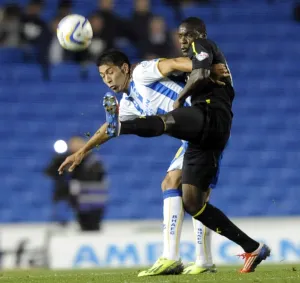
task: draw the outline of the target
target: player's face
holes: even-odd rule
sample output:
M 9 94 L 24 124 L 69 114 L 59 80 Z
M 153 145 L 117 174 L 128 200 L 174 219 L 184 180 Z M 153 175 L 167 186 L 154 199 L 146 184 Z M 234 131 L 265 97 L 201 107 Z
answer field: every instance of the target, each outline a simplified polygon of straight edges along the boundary
M 188 51 L 193 41 L 199 37 L 199 33 L 195 31 L 195 29 L 188 26 L 188 25 L 183 24 L 179 26 L 178 32 L 178 36 L 181 49 L 183 56 L 188 56 Z
M 121 71 L 121 69 L 117 66 L 110 64 L 106 64 L 108 65 L 102 65 L 99 67 L 99 71 L 101 78 L 102 76 L 103 81 L 110 89 L 116 93 L 124 91 L 125 81 L 126 83 L 126 77 L 125 73 Z

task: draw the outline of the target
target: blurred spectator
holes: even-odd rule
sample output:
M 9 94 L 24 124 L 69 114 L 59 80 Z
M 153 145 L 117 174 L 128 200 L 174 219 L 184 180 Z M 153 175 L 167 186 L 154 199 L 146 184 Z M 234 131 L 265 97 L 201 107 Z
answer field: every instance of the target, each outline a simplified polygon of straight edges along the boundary
M 49 30 L 46 22 L 41 18 L 41 14 L 43 6 L 43 1 L 39 0 L 31 0 L 26 8 L 26 9 L 21 18 L 21 35 L 24 43 L 27 44 L 34 44 L 38 42 L 40 43 L 45 36 L 49 34 Z
M 174 12 L 175 18 L 177 22 L 181 22 L 183 19 L 182 6 L 186 6 L 196 4 L 206 4 L 211 2 L 211 0 L 164 0 L 164 1 L 168 6 L 172 7 Z
M 300 2 L 296 3 L 295 2 L 294 11 L 294 19 L 299 22 L 300 22 Z
M 91 44 L 88 49 L 89 57 L 90 60 L 95 61 L 98 56 L 107 49 L 109 49 L 113 47 L 112 43 L 109 38 L 105 37 L 104 29 L 104 20 L 98 13 L 93 15 L 92 15 L 89 20 L 92 26 L 93 32 L 93 39 Z
M 72 14 L 72 1 L 70 0 L 60 0 L 59 4 L 58 5 L 58 17 L 61 17 L 62 18 L 70 14 Z
M 146 57 L 150 59 L 160 57 L 168 57 L 172 56 L 173 51 L 172 53 L 173 48 L 171 40 L 171 36 L 168 30 L 165 22 L 163 18 L 159 16 L 154 16 L 151 20 L 149 28 L 148 48 L 146 53 Z
M 135 0 L 135 9 L 132 16 L 132 25 L 142 45 L 141 48 L 146 48 L 149 34 L 149 27 L 152 16 L 152 14 L 150 11 L 150 5 L 149 0 Z
M 114 5 L 114 1 L 112 0 L 98 0 L 98 6 L 99 8 L 97 12 L 99 16 L 103 21 L 102 37 L 106 40 L 108 46 L 114 46 L 116 37 L 119 35 L 119 31 L 121 24 L 119 18 L 115 15 L 113 11 Z
M 183 15 L 181 10 L 181 6 L 182 0 L 164 0 L 167 5 L 173 8 L 174 13 L 176 21 L 179 22 L 181 22 L 183 19 Z
M 64 201 L 68 202 L 75 212 L 77 220 L 80 226 L 82 231 L 95 231 L 100 229 L 104 213 L 107 197 L 107 189 L 105 177 L 106 174 L 102 164 L 94 154 L 90 153 L 87 157 L 73 172 L 62 175 L 58 175 L 57 169 L 67 156 L 75 152 L 85 144 L 85 141 L 79 137 L 72 137 L 68 143 L 69 151 L 64 154 L 56 154 L 44 172 L 55 181 L 54 185 L 53 202 Z
M 2 45 L 10 47 L 16 47 L 19 45 L 20 41 L 19 28 L 20 30 L 20 19 L 21 11 L 18 5 L 13 4 L 9 4 L 5 6 L 1 14 L 0 19 L 0 45 Z
M 32 61 L 38 61 L 41 65 L 43 70 L 44 78 L 47 79 L 49 78 L 48 57 L 49 48 L 52 36 L 51 35 L 50 29 L 45 21 L 41 18 L 41 14 L 43 6 L 43 0 L 31 0 L 27 6 L 25 12 L 21 18 L 21 36 L 24 47 L 24 50 L 27 56 L 27 60 Z
M 63 201 L 68 203 L 74 210 L 76 206 L 76 199 L 70 194 L 69 185 L 69 181 L 70 177 L 66 174 L 62 175 L 57 174 L 57 169 L 64 160 L 68 155 L 70 153 L 66 153 L 64 154 L 55 154 L 48 165 L 45 170 L 45 174 L 51 178 L 53 180 L 54 184 L 54 188 L 52 197 L 52 201 L 54 205 L 54 213 L 53 217 L 55 221 L 57 221 L 62 224 L 64 224 L 65 220 L 66 219 L 56 219 L 58 218 L 56 210 L 56 206 L 59 202 Z
M 121 18 L 117 16 L 114 12 L 114 0 L 98 0 L 99 8 L 97 12 L 99 16 L 103 19 L 103 28 L 101 32 L 101 36 L 106 42 L 109 49 L 109 46 L 116 47 L 117 43 L 117 40 L 122 43 L 127 40 L 131 41 L 131 43 L 135 45 L 139 45 L 140 41 L 135 31 L 136 26 L 132 26 L 131 22 Z
M 82 231 L 95 231 L 100 230 L 105 210 L 107 200 L 107 196 L 106 173 L 102 164 L 98 158 L 92 153 L 90 153 L 77 168 L 72 172 L 70 186 L 70 190 L 72 195 L 76 196 L 77 202 L 77 211 L 76 213 L 78 221 Z M 69 141 L 70 153 L 78 152 L 77 151 L 84 146 L 85 142 L 81 137 L 74 137 Z
M 172 53 L 171 57 L 178 57 L 182 56 L 181 48 L 178 36 L 178 31 L 177 29 L 171 32 L 172 41 L 173 51 L 173 55 Z
M 57 64 L 62 62 L 66 60 L 67 58 L 67 51 L 61 47 L 57 38 L 57 34 L 56 33 L 57 27 L 61 19 L 61 16 L 58 16 L 54 18 L 50 24 L 51 34 L 51 39 L 49 48 L 48 59 L 51 64 Z

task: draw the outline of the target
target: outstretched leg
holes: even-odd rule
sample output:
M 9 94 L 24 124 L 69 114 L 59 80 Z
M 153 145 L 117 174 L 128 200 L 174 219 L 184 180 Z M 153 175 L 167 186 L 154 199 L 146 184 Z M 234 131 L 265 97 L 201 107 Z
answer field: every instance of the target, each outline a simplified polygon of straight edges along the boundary
M 183 172 L 182 180 L 183 184 L 182 189 L 182 195 L 185 211 L 201 222 L 210 229 L 234 242 L 239 245 L 244 249 L 245 264 L 241 272 L 252 272 L 260 262 L 268 257 L 270 253 L 270 249 L 266 245 L 260 244 L 248 236 L 233 223 L 229 219 L 223 212 L 209 203 L 205 202 L 207 201 L 208 188 L 217 172 L 218 168 L 217 160 L 219 160 L 220 152 L 218 151 L 201 150 L 196 146 L 189 145 L 184 157 Z
M 116 98 L 112 94 L 107 94 L 104 98 L 103 104 L 106 112 L 106 118 L 108 125 L 107 134 L 113 137 L 128 134 L 133 134 L 142 137 L 154 137 L 166 134 L 179 139 L 189 141 L 199 141 L 202 133 L 205 121 L 205 115 L 200 106 L 194 107 L 196 106 L 176 109 L 164 115 L 147 116 L 126 121 L 119 121 L 118 106 Z

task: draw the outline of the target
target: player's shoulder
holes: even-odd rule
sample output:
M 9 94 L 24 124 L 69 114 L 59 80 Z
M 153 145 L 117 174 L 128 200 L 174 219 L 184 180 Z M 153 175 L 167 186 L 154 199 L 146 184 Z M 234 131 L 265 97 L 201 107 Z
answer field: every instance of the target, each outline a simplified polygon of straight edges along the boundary
M 152 69 L 157 63 L 159 59 L 154 59 L 152 60 L 146 60 L 141 62 L 136 65 L 133 71 L 133 76 L 134 76 L 141 73 L 142 72 L 148 71 Z
M 128 95 L 125 93 L 124 92 L 119 102 L 120 107 L 121 105 L 125 105 L 130 104 L 130 102 L 128 98 Z
M 217 48 L 217 44 L 213 40 L 205 38 L 199 38 L 195 40 L 193 44 L 194 44 L 196 51 L 198 47 L 199 48 L 204 48 L 208 50 L 209 52 L 209 50 Z
M 148 84 L 158 80 L 162 78 L 163 77 L 158 68 L 158 63 L 160 59 L 155 59 L 151 60 L 143 61 L 136 65 L 136 66 L 132 73 L 132 78 L 135 82 L 143 84 Z

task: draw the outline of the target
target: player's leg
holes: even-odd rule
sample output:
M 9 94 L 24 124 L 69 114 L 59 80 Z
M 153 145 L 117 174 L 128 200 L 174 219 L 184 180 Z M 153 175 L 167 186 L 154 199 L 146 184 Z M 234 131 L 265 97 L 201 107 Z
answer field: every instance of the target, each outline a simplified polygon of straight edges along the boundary
M 120 134 L 134 134 L 143 137 L 150 137 L 159 136 L 163 134 L 167 134 L 173 137 L 183 140 L 189 141 L 193 141 L 200 140 L 205 120 L 205 115 L 201 108 L 192 106 L 193 107 L 187 107 L 176 109 L 164 115 L 156 116 L 147 116 L 143 118 L 139 118 L 129 121 L 121 122 L 120 130 Z
M 193 166 L 187 166 L 183 171 L 183 184 L 182 188 L 183 194 L 183 201 L 185 210 L 195 218 L 214 231 L 221 234 L 241 246 L 244 250 L 245 263 L 241 272 L 252 272 L 260 262 L 270 255 L 270 250 L 266 245 L 260 244 L 249 237 L 230 221 L 225 214 L 215 207 L 210 204 L 205 202 L 210 182 L 216 173 L 216 161 L 218 157 L 213 152 L 208 159 L 209 164 L 202 164 L 201 171 L 193 170 Z M 174 137 L 192 142 L 197 140 L 201 140 L 206 118 L 204 109 L 200 107 L 189 107 L 176 109 L 162 116 L 151 116 L 135 119 L 130 121 L 120 122 L 118 116 L 118 111 L 115 102 L 106 104 L 104 98 L 104 104 L 107 115 L 108 129 L 106 133 L 112 137 L 122 134 L 134 134 L 143 137 L 152 137 L 161 135 L 166 133 Z M 226 120 L 224 130 L 231 128 Z M 190 176 L 193 182 L 189 182 L 189 178 L 184 178 L 184 175 Z M 194 158 L 196 154 L 192 154 L 190 157 Z M 200 179 L 202 184 L 197 183 Z M 209 150 L 205 153 L 211 153 Z M 215 133 L 219 134 L 220 130 Z M 184 158 L 186 161 L 186 154 Z M 221 122 L 221 120 L 215 122 Z M 197 164 L 188 164 L 193 165 Z
M 118 104 L 116 98 L 110 94 L 104 96 L 103 104 L 106 112 L 106 120 L 108 124 L 107 130 L 107 134 L 111 137 L 127 134 L 132 134 L 143 137 L 152 137 L 159 136 L 163 134 L 167 134 L 179 139 L 189 141 L 200 141 L 205 121 L 205 107 L 201 106 L 202 105 L 176 109 L 164 115 L 147 116 L 126 121 L 119 121 L 118 110 Z
M 168 171 L 161 185 L 163 196 L 163 240 L 163 254 L 154 264 L 150 269 L 140 272 L 138 276 L 150 276 L 154 275 L 177 274 L 181 273 L 184 268 L 180 258 L 179 249 L 182 226 L 184 216 L 184 212 L 181 194 L 181 182 L 183 157 L 187 144 L 184 142 L 177 152 L 168 169 Z
M 187 266 L 184 270 L 189 274 L 199 274 L 205 272 L 215 272 L 216 269 L 212 262 L 211 243 L 212 231 L 206 227 L 199 221 L 193 218 L 192 217 L 195 239 L 196 262 Z M 167 174 L 162 184 L 163 195 L 166 196 L 176 188 L 181 187 L 183 158 L 188 144 L 185 141 L 180 148 L 172 161 Z M 169 211 L 172 211 L 172 213 L 175 217 L 181 220 L 179 225 L 182 225 L 183 214 L 180 218 L 177 215 L 179 206 L 177 205 L 171 207 L 169 205 L 168 199 L 165 198 L 164 207 L 165 211 L 164 216 L 164 256 L 171 259 L 174 254 L 179 258 L 179 250 L 176 254 L 175 251 L 179 249 L 179 242 L 181 230 L 177 229 L 177 241 L 174 241 L 174 237 L 168 236 L 172 234 L 172 230 L 168 229 L 167 223 L 171 220 L 169 216 L 170 215 Z M 182 198 L 181 200 L 181 206 L 182 204 Z
M 147 270 L 141 271 L 138 275 L 138 277 L 146 276 L 161 275 L 178 274 L 182 273 L 184 267 L 180 259 L 179 248 L 184 212 L 181 194 L 181 190 L 179 189 L 181 182 L 181 170 L 175 170 L 168 172 L 162 183 L 163 197 L 163 255 L 154 263 L 152 267 Z
M 179 249 L 180 238 L 182 230 L 182 225 L 184 216 L 184 212 L 182 200 L 181 189 L 181 170 L 173 170 L 168 172 L 163 181 L 161 185 L 163 197 L 163 224 L 164 244 L 163 257 L 172 260 L 179 260 L 180 256 Z
M 213 178 L 217 172 L 217 164 L 215 161 L 219 159 L 219 152 L 215 151 L 203 151 L 195 147 L 190 147 L 190 145 L 185 154 L 184 160 L 182 182 L 182 196 L 185 210 L 196 219 L 200 221 L 212 230 L 224 236 L 244 248 L 246 261 L 242 272 L 252 272 L 260 262 L 268 257 L 270 253 L 270 249 L 266 245 L 260 244 L 248 236 L 233 223 L 228 218 L 223 212 L 206 201 L 208 194 L 208 188 Z
M 197 264 L 201 269 L 197 268 L 197 274 L 205 271 L 212 266 L 211 252 L 210 248 L 211 236 L 210 229 L 203 226 L 201 222 L 193 218 L 193 225 L 195 233 L 195 241 Z M 187 147 L 187 142 L 184 142 L 179 149 L 171 163 L 166 176 L 162 183 L 162 189 L 164 196 L 168 196 L 175 188 L 181 187 L 182 175 L 183 158 Z M 169 211 L 171 211 L 175 218 L 181 220 L 180 223 L 182 226 L 182 222 L 183 214 L 181 218 L 177 214 L 179 210 L 179 203 L 174 205 L 170 207 L 169 205 L 168 198 L 164 198 L 165 202 L 164 204 L 165 212 L 164 222 L 165 226 L 164 231 L 165 238 L 164 253 L 165 258 L 172 258 L 172 255 L 176 254 L 176 258 L 179 258 L 179 251 L 175 253 L 175 249 L 179 250 L 179 243 L 178 238 L 174 241 L 173 237 L 168 236 L 172 233 L 172 229 L 168 228 L 167 223 L 171 220 L 169 216 L 170 215 Z M 182 230 L 177 227 L 176 231 L 178 231 L 178 237 Z M 173 243 L 169 241 L 173 239 Z M 182 198 L 181 201 L 181 207 L 182 205 Z M 175 222 L 174 224 L 179 222 Z M 171 200 L 172 203 L 172 197 Z
M 216 266 L 213 263 L 212 253 L 211 249 L 212 237 L 212 230 L 202 224 L 198 219 L 192 218 L 196 244 L 195 245 L 196 257 L 196 261 L 191 263 L 186 266 L 182 274 L 196 275 L 209 272 L 213 273 L 217 272 Z M 209 202 L 209 195 L 206 201 Z M 211 189 L 208 193 L 210 194 Z
M 183 274 L 197 274 L 201 272 L 217 272 L 216 267 L 213 263 L 212 253 L 211 249 L 212 237 L 212 230 L 205 226 L 199 221 L 193 218 L 193 225 L 196 238 L 201 244 L 196 244 L 196 262 L 188 266 L 184 269 Z M 218 182 L 219 174 L 219 168 L 222 157 L 222 154 L 219 159 L 218 166 L 219 164 L 217 173 L 214 177 L 209 187 L 210 187 L 209 194 L 206 200 L 208 203 L 210 199 L 211 190 L 216 188 Z

